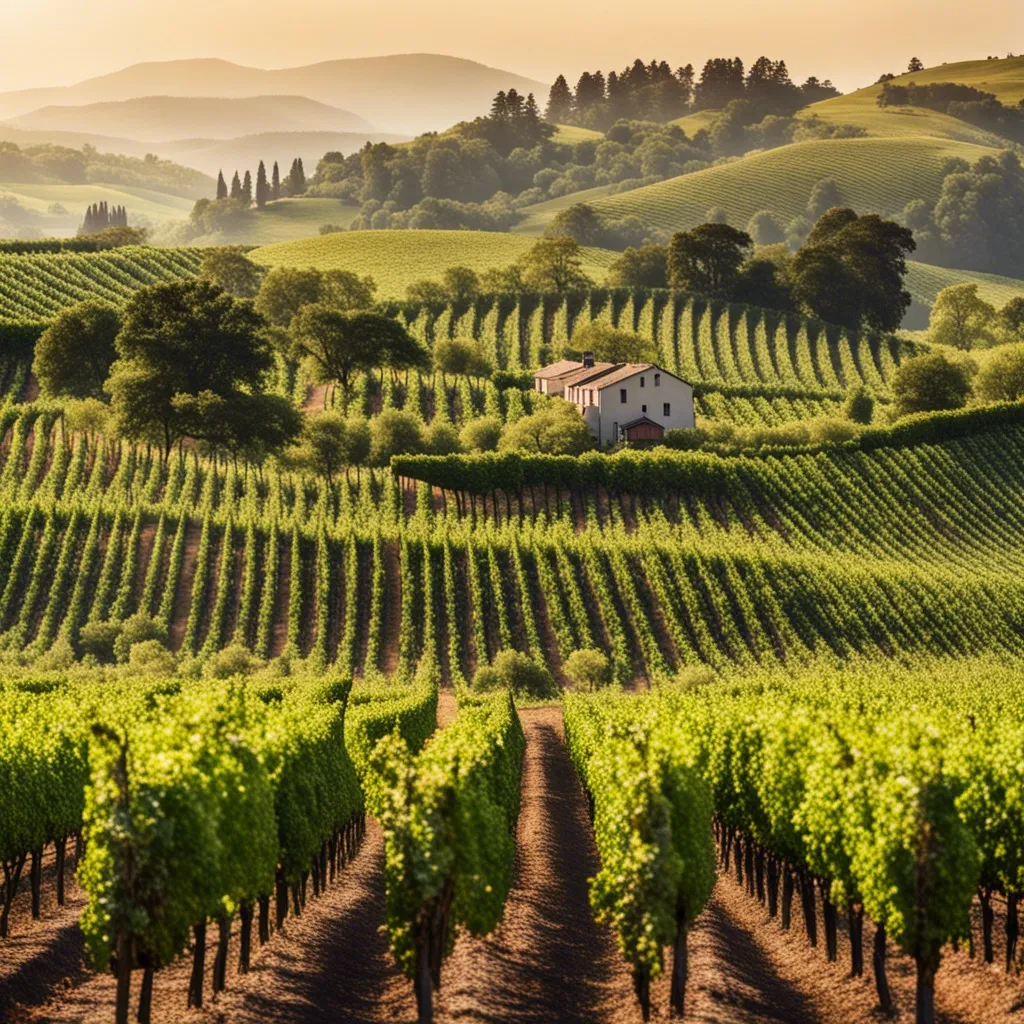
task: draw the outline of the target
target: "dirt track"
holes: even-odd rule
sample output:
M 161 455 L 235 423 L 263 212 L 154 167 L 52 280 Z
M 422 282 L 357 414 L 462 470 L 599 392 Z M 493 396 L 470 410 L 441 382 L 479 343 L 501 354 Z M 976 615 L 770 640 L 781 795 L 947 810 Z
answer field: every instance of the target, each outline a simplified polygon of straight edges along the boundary
M 435 1010 L 439 1022 L 598 1024 L 640 1024 L 630 976 L 610 932 L 592 921 L 586 885 L 598 866 L 585 801 L 563 741 L 561 708 L 549 707 L 521 711 L 527 742 L 517 843 L 517 878 L 502 922 L 488 939 L 461 937 L 446 964 Z M 372 821 L 362 848 L 341 879 L 254 955 L 253 970 L 244 978 L 233 972 L 238 943 L 233 938 L 228 990 L 200 1011 L 184 1010 L 189 963 L 185 959 L 158 974 L 154 992 L 154 1023 L 283 1024 L 413 1022 L 416 1018 L 412 986 L 397 970 L 381 929 L 384 922 L 383 837 Z M 853 1024 L 877 1019 L 870 967 L 862 980 L 846 977 L 848 946 L 841 932 L 838 964 L 827 965 L 823 949 L 808 948 L 796 913 L 790 933 L 767 919 L 766 910 L 729 877 L 722 877 L 691 938 L 691 979 L 687 997 L 687 1019 L 713 1024 Z M 17 963 L 0 972 L 0 1020 L 94 1024 L 112 1021 L 113 980 L 85 972 L 80 935 L 71 923 L 80 895 L 72 884 L 66 910 L 32 926 L 21 916 L 15 927 Z M 938 976 L 938 1019 L 945 1024 L 991 1024 L 1018 1019 L 1024 993 L 1019 981 L 958 954 L 947 955 Z M 913 1021 L 914 977 L 909 959 L 892 954 L 889 974 L 900 1021 Z M 667 1018 L 667 979 L 662 976 L 652 987 L 653 1019 Z M 454 700 L 445 692 L 438 712 L 443 726 L 454 717 Z M 865 926 L 865 944 L 869 953 L 872 930 Z

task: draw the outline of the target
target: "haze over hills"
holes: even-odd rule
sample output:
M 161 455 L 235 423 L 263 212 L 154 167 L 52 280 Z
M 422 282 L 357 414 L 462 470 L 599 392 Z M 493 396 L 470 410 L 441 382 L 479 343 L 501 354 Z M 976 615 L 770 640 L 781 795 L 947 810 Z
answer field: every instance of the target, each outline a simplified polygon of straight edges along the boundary
M 355 113 L 300 96 L 265 95 L 242 98 L 151 96 L 81 105 L 50 105 L 12 119 L 13 125 L 29 129 L 90 132 L 110 136 L 123 136 L 142 141 L 194 138 L 228 139 L 248 134 L 271 131 L 283 132 L 302 131 L 366 132 L 374 130 L 368 122 Z
M 0 94 L 0 119 L 20 118 L 44 107 L 107 103 L 148 96 L 241 98 L 272 95 L 299 96 L 352 111 L 382 130 L 412 134 L 446 128 L 452 123 L 486 113 L 496 91 L 514 88 L 523 93 L 534 92 L 541 103 L 547 95 L 547 84 L 469 60 L 434 54 L 404 54 L 387 56 L 336 60 L 300 67 L 269 70 L 243 66 L 215 58 L 142 63 L 71 86 L 24 90 Z M 156 127 L 165 139 L 175 136 Z

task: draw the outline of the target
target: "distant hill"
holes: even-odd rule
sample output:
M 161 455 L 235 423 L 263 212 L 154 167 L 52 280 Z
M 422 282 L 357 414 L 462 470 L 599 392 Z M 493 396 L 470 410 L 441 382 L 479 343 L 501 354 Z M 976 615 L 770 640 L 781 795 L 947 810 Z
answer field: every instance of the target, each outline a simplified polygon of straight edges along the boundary
M 287 132 L 298 131 L 369 132 L 373 127 L 355 113 L 300 96 L 267 95 L 234 99 L 209 97 L 149 96 L 126 100 L 77 105 L 50 105 L 11 119 L 14 126 L 30 129 L 87 132 L 153 142 L 171 139 L 194 138 L 225 139 L 267 131 Z
M 738 160 L 620 194 L 597 199 L 592 205 L 602 213 L 614 217 L 637 216 L 646 224 L 671 231 L 686 230 L 704 221 L 710 208 L 723 207 L 731 225 L 742 228 L 754 213 L 769 210 L 782 224 L 804 214 L 814 184 L 826 178 L 836 181 L 844 201 L 859 212 L 898 213 L 909 201 L 919 198 L 934 202 L 940 192 L 943 164 L 949 157 L 960 157 L 972 163 L 992 150 L 978 145 L 933 138 L 914 138 L 869 138 L 809 141 L 751 154 Z
M 408 140 L 409 136 L 374 132 L 271 132 L 247 135 L 226 140 L 210 139 L 185 139 L 169 142 L 154 143 L 149 148 L 160 156 L 214 175 L 222 168 L 227 175 L 234 170 L 255 169 L 261 159 L 265 162 L 268 172 L 274 161 L 278 162 L 284 175 L 295 157 L 302 158 L 307 175 L 312 175 L 320 159 L 329 151 L 338 151 L 347 155 L 360 149 L 368 142 L 397 143 Z
M 214 58 L 142 63 L 67 87 L 32 89 L 0 94 L 0 120 L 19 117 L 43 107 L 104 103 L 148 96 L 211 96 L 233 98 L 273 95 L 300 96 L 356 112 L 381 130 L 411 134 L 444 128 L 457 121 L 485 114 L 496 91 L 510 88 L 537 94 L 538 102 L 545 100 L 548 84 L 468 60 L 435 54 L 407 54 L 336 60 L 301 67 L 271 70 L 247 67 Z M 199 134 L 194 129 L 182 134 Z

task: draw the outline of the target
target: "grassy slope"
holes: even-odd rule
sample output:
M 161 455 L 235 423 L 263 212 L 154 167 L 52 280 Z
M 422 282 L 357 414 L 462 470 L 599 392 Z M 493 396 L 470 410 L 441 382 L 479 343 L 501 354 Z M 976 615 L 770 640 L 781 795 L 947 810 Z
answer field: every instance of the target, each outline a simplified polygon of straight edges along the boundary
M 674 120 L 670 123 L 679 126 L 691 138 L 700 130 L 710 130 L 721 112 L 716 109 L 707 109 L 696 112 Z
M 552 141 L 562 144 L 571 145 L 586 141 L 599 141 L 604 137 L 601 132 L 576 126 L 558 124 L 556 128 L 556 132 Z
M 933 304 L 940 290 L 948 286 L 967 282 L 979 284 L 979 296 L 999 308 L 1015 297 L 1024 295 L 1024 280 L 964 270 L 934 266 L 910 261 L 907 282 L 907 287 L 916 302 L 929 306 Z
M 521 210 L 522 220 L 512 229 L 519 234 L 539 236 L 559 212 L 577 203 L 589 203 L 609 194 L 614 185 L 602 185 L 593 188 L 580 191 L 525 207 Z
M 805 117 L 816 115 L 827 121 L 860 125 L 873 136 L 902 137 L 925 135 L 985 145 L 1004 146 L 1006 141 L 952 117 L 922 108 L 878 108 L 876 101 L 882 87 L 876 84 L 846 95 L 812 105 L 800 114 Z M 955 82 L 968 85 L 994 94 L 1006 105 L 1016 105 L 1024 96 L 1024 56 L 1009 59 L 972 61 L 941 65 L 916 73 L 903 75 L 894 80 L 895 84 Z
M 260 246 L 306 239 L 316 241 L 309 236 L 318 236 L 321 225 L 332 224 L 346 229 L 359 213 L 358 207 L 344 205 L 337 200 L 327 199 L 303 198 L 299 199 L 283 199 L 267 205 L 263 211 L 253 209 L 248 213 L 244 229 L 235 233 L 232 240 L 246 244 Z
M 381 298 L 402 297 L 409 284 L 422 279 L 439 279 L 445 269 L 458 265 L 470 266 L 478 272 L 509 265 L 531 247 L 533 239 L 506 233 L 459 231 L 395 231 L 344 232 L 259 248 L 250 255 L 253 260 L 270 267 L 283 265 L 301 267 L 342 268 L 370 275 L 376 280 Z M 597 282 L 603 280 L 605 270 L 617 254 L 603 249 L 587 249 L 586 269 Z
M 88 205 L 102 201 L 115 205 L 119 204 L 127 206 L 130 220 L 132 214 L 140 214 L 156 222 L 184 218 L 193 207 L 193 200 L 146 189 L 127 186 L 95 184 L 70 185 L 64 184 L 47 185 L 41 184 L 0 183 L 0 192 L 14 195 L 23 206 L 45 214 L 50 204 L 58 202 L 79 220 Z
M 804 213 L 813 185 L 824 177 L 836 180 L 846 202 L 861 212 L 896 213 L 914 198 L 936 199 L 941 184 L 940 167 L 948 157 L 958 156 L 971 161 L 990 151 L 980 146 L 940 139 L 865 139 L 805 141 L 760 153 L 729 163 L 597 201 L 594 206 L 605 214 L 617 217 L 636 215 L 646 223 L 670 230 L 687 229 L 703 221 L 711 206 L 725 207 L 731 224 L 742 227 L 757 210 L 768 209 L 784 222 Z

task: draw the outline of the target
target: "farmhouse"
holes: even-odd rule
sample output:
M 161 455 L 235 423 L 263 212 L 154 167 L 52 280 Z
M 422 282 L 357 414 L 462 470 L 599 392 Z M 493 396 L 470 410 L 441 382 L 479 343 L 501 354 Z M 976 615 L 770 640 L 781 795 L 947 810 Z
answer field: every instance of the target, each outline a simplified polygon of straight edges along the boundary
M 535 372 L 535 390 L 544 394 L 562 397 L 576 405 L 601 448 L 622 441 L 638 443 L 658 441 L 669 428 L 694 428 L 693 385 L 652 363 L 615 363 L 595 362 L 592 353 L 584 352 L 582 361 L 564 359 Z

